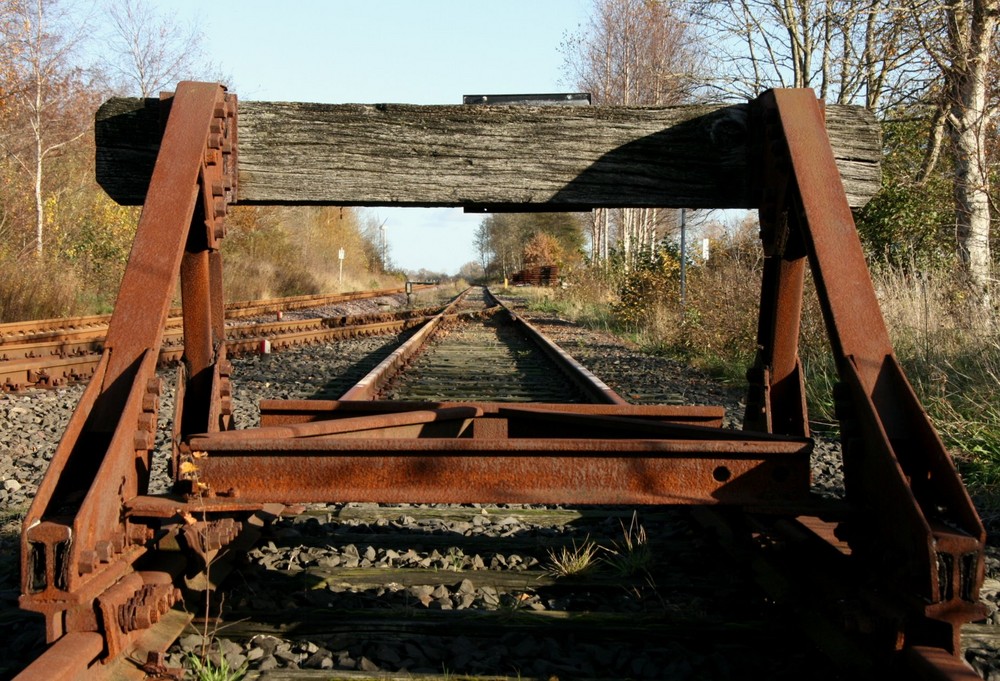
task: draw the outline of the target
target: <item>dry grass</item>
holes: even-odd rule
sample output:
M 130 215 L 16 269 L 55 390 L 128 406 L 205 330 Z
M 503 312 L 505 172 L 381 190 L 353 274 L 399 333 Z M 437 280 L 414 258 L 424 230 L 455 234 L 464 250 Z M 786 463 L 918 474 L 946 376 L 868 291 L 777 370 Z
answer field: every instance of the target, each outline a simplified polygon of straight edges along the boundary
M 874 274 L 873 281 L 897 357 L 971 486 L 1000 501 L 1000 349 L 1000 314 L 973 305 L 963 284 L 953 271 L 915 273 L 887 268 Z M 584 321 L 604 319 L 604 325 L 637 341 L 647 349 L 685 360 L 737 385 L 745 385 L 745 371 L 753 361 L 760 290 L 761 252 L 755 238 L 736 239 L 716 247 L 709 264 L 689 268 L 686 304 L 682 309 L 676 293 L 667 286 L 647 298 L 635 297 L 636 309 L 628 323 L 595 310 L 574 318 Z M 815 424 L 836 427 L 832 391 L 838 379 L 814 288 L 807 273 L 799 351 L 805 369 L 810 416 Z M 599 308 L 603 297 L 584 287 L 571 287 L 538 306 L 557 306 L 560 312 L 572 318 L 575 310 Z M 601 291 L 602 295 L 613 289 L 609 282 Z
M 0 322 L 4 322 L 72 316 L 90 313 L 90 308 L 81 291 L 80 283 L 73 270 L 64 266 L 37 260 L 33 257 L 27 256 L 8 263 L 0 284 Z
M 614 573 L 623 577 L 631 577 L 642 574 L 648 575 L 654 563 L 654 555 L 648 540 L 645 528 L 639 523 L 637 515 L 634 511 L 630 523 L 627 527 L 622 523 L 623 540 L 614 542 L 608 552 L 608 557 L 604 559 Z
M 600 547 L 593 541 L 588 536 L 579 547 L 574 539 L 571 547 L 562 547 L 558 550 L 549 549 L 549 561 L 544 570 L 552 576 L 561 577 L 578 576 L 586 574 L 595 569 L 600 561 L 599 557 Z

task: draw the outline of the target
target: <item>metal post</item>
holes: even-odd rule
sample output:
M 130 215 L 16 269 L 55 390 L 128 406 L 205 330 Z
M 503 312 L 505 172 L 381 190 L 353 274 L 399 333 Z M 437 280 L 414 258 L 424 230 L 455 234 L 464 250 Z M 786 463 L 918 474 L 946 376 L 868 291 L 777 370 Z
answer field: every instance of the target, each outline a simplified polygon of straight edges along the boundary
M 681 235 L 680 246 L 680 303 L 683 311 L 686 301 L 686 209 L 682 208 L 680 211 L 680 231 Z
M 381 242 L 382 258 L 382 266 L 383 272 L 387 272 L 386 253 L 386 238 L 385 221 L 380 226 Z

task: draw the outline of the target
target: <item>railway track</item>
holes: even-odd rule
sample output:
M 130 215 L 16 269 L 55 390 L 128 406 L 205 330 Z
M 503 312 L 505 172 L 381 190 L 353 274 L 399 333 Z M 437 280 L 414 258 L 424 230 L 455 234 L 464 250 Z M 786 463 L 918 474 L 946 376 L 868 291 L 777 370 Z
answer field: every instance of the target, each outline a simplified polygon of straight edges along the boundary
M 189 594 L 187 609 L 196 616 L 163 666 L 171 669 L 182 662 L 182 654 L 226 655 L 234 667 L 251 660 L 250 679 L 309 679 L 322 670 L 353 673 L 352 678 L 560 678 L 740 678 L 763 673 L 770 677 L 836 679 L 871 671 L 858 666 L 829 670 L 812 642 L 802 636 L 745 568 L 734 569 L 732 557 L 684 510 L 493 505 L 340 504 L 316 507 L 266 526 L 254 548 L 240 548 L 244 564 L 215 564 L 208 573 L 235 571 L 207 605 L 200 595 Z M 559 353 L 522 319 L 500 308 L 488 292 L 472 290 L 457 300 L 425 334 L 413 333 L 342 397 L 422 401 L 424 408 L 450 403 L 533 403 L 530 408 L 600 411 L 628 408 L 615 392 L 568 357 Z M 721 409 L 690 409 L 691 419 L 718 426 Z M 658 411 L 652 406 L 635 408 L 636 416 Z M 264 415 L 277 404 L 265 402 L 260 406 Z M 591 380 L 589 392 L 579 384 Z
M 267 343 L 268 350 L 355 336 L 397 332 L 418 325 L 438 312 L 435 307 L 355 315 L 323 315 L 322 309 L 336 304 L 403 294 L 403 288 L 330 295 L 302 296 L 281 299 L 238 302 L 227 306 L 227 340 L 230 356 L 262 351 L 262 344 Z M 110 315 L 43 320 L 0 325 L 0 390 L 14 393 L 31 387 L 51 388 L 89 379 L 100 360 Z M 176 363 L 183 355 L 184 341 L 180 310 L 175 310 L 176 315 L 169 317 L 165 325 L 159 359 L 161 365 Z M 281 312 L 315 310 L 314 315 L 303 317 L 301 312 L 292 319 L 280 320 Z M 278 321 L 261 321 L 264 316 L 279 317 Z
M 69 340 L 81 339 L 89 332 L 96 338 L 104 338 L 112 314 L 95 315 L 0 323 L 0 347 L 34 341 L 57 340 L 64 335 Z M 225 316 L 228 320 L 262 316 L 280 312 L 316 308 L 347 302 L 401 294 L 407 292 L 405 287 L 388 288 L 332 294 L 301 295 L 282 298 L 230 302 L 225 305 Z M 181 325 L 181 308 L 171 308 L 165 328 L 175 328 Z M 431 289 L 432 284 L 412 284 L 412 291 Z
M 844 640 L 837 640 L 838 666 L 831 666 L 814 641 L 801 633 L 798 620 L 754 579 L 753 560 L 734 560 L 734 552 L 747 550 L 750 530 L 725 545 L 704 527 L 721 522 L 730 534 L 736 526 L 681 509 L 499 505 L 338 504 L 315 506 L 265 525 L 257 542 L 223 558 L 187 583 L 230 577 L 208 600 L 189 590 L 185 610 L 195 618 L 181 630 L 172 654 L 157 662 L 166 670 L 177 668 L 189 654 L 251 667 L 247 679 L 314 679 L 319 671 L 354 673 L 350 678 L 553 678 L 743 678 L 764 673 L 770 678 L 875 678 L 875 663 Z M 584 409 L 595 412 L 628 408 L 607 385 L 591 375 L 591 391 L 581 390 L 582 368 L 483 291 L 469 291 L 441 312 L 427 333 L 413 332 L 343 396 L 403 400 L 408 406 L 441 407 L 443 403 L 533 403 L 530 409 Z M 688 418 L 718 427 L 721 409 L 689 409 Z M 277 403 L 262 402 L 265 421 Z M 636 407 L 636 416 L 655 412 L 657 407 Z M 470 371 L 488 364 L 488 372 Z
M 22 675 L 24 680 L 99 676 L 117 662 L 162 677 L 173 673 L 157 650 L 185 625 L 176 587 L 204 591 L 223 578 L 224 554 L 250 556 L 295 594 L 255 605 L 264 585 L 232 594 L 229 606 L 292 613 L 308 605 L 352 615 L 368 593 L 402 600 L 410 619 L 452 618 L 444 640 L 470 639 L 477 619 L 464 612 L 479 603 L 519 624 L 523 614 L 546 623 L 493 645 L 494 636 L 446 653 L 424 638 L 393 648 L 375 633 L 409 631 L 398 619 L 380 626 L 365 607 L 362 643 L 308 642 L 303 650 L 258 637 L 248 659 L 376 673 L 372 666 L 428 670 L 567 676 L 711 676 L 790 675 L 788 653 L 811 655 L 800 635 L 812 631 L 834 661 L 805 669 L 813 677 L 885 675 L 958 680 L 973 674 L 961 661 L 960 627 L 987 614 L 979 598 L 986 567 L 986 530 L 942 443 L 895 358 L 850 212 L 849 190 L 858 193 L 856 158 L 878 159 L 877 132 L 861 120 L 845 134 L 835 109 L 823 110 L 809 90 L 770 90 L 742 107 L 602 110 L 598 107 L 340 107 L 242 104 L 237 151 L 237 100 L 216 83 L 180 83 L 162 127 L 163 100 L 112 102 L 99 115 L 98 165 L 104 184 L 119 200 L 145 202 L 103 352 L 22 523 L 20 608 L 43 614 L 49 650 Z M 543 210 L 619 207 L 758 207 L 764 256 L 755 361 L 748 372 L 742 430 L 726 428 L 719 406 L 633 405 L 551 345 L 545 351 L 588 402 L 396 401 L 377 399 L 386 390 L 410 390 L 397 374 L 419 360 L 419 343 L 464 313 L 447 307 L 337 399 L 261 399 L 259 427 L 237 428 L 235 362 L 225 341 L 220 249 L 228 206 L 239 199 L 261 204 L 454 205 Z M 711 529 L 723 553 L 699 546 L 692 561 L 702 573 L 726 564 L 742 596 L 708 608 L 704 594 L 674 598 L 674 585 L 697 581 L 663 574 L 674 548 L 654 554 L 665 563 L 646 570 L 652 592 L 618 574 L 605 593 L 597 575 L 584 579 L 582 598 L 530 591 L 528 582 L 501 598 L 500 582 L 443 584 L 382 585 L 304 570 L 390 560 L 382 569 L 494 566 L 537 570 L 543 559 L 521 547 L 457 566 L 478 526 L 499 541 L 521 535 L 567 540 L 572 554 L 592 540 L 599 557 L 629 554 L 626 549 L 688 534 L 692 523 Z M 814 447 L 797 346 L 807 258 L 825 319 L 838 381 L 834 394 L 843 447 L 844 495 L 818 498 L 809 478 Z M 163 392 L 157 372 L 165 320 L 179 285 L 184 303 L 184 361 L 178 369 L 169 447 L 173 486 L 165 496 L 148 492 Z M 639 507 L 642 514 L 614 539 L 582 520 L 535 522 L 486 504 Z M 474 504 L 471 517 L 454 525 L 403 511 L 395 520 L 339 521 L 344 504 Z M 423 521 L 430 529 L 415 535 L 461 534 L 451 553 L 399 544 L 335 545 L 334 538 L 357 527 L 374 536 L 393 523 L 408 534 Z M 639 607 L 599 622 L 595 639 L 571 628 L 576 619 L 623 604 L 622 592 L 637 592 Z M 266 522 L 316 502 L 339 504 L 318 520 Z M 704 605 L 708 631 L 688 648 L 672 637 L 695 628 L 696 605 Z M 859 147 L 839 167 L 832 138 Z M 655 624 L 627 629 L 655 601 Z M 732 604 L 754 625 L 732 633 Z M 248 543 L 264 530 L 273 532 L 257 556 Z M 764 592 L 735 577 L 749 570 Z M 296 539 L 317 535 L 317 554 Z M 776 606 L 797 617 L 764 618 Z M 273 114 L 272 109 L 309 111 L 307 116 Z M 323 366 L 304 370 L 322 382 Z M 478 364 L 502 365 L 496 354 Z M 329 180 L 334 168 L 350 181 Z

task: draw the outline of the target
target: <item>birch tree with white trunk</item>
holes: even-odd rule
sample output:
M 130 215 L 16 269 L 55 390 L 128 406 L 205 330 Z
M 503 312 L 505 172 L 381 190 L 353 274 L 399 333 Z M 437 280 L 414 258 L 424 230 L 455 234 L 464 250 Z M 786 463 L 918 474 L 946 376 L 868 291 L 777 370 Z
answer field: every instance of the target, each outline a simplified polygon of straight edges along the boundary
M 679 104 L 690 100 L 699 84 L 700 61 L 697 41 L 687 22 L 683 3 L 666 0 L 594 0 L 589 22 L 576 33 L 567 37 L 562 46 L 566 78 L 575 88 L 590 93 L 594 104 L 636 106 L 646 105 L 661 106 Z M 642 255 L 652 253 L 673 213 L 650 209 L 597 209 L 591 220 L 591 259 L 596 262 L 606 262 L 614 240 L 627 269 Z M 617 227 L 617 238 L 613 240 L 610 231 Z

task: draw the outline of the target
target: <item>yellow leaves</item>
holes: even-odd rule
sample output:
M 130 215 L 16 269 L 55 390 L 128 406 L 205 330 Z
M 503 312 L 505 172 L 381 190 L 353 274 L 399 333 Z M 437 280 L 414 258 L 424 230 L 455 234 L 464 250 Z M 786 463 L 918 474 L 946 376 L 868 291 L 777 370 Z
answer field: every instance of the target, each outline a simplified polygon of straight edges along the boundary
M 179 465 L 179 474 L 182 476 L 196 476 L 199 469 L 196 461 L 207 457 L 209 455 L 204 451 L 196 451 L 191 451 L 190 458 L 185 458 Z

